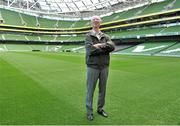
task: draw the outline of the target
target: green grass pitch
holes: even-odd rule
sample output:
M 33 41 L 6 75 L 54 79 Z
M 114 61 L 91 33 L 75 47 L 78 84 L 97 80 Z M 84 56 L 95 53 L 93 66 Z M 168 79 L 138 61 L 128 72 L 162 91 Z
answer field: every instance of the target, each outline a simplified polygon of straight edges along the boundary
M 90 122 L 86 119 L 85 103 L 86 77 L 86 68 L 84 54 L 60 53 L 25 52 L 2 52 L 0 55 L 0 124 L 25 124 L 35 124 L 39 125 L 44 124 L 60 124 L 67 125 L 76 124 L 74 125 L 83 124 L 93 125 L 100 124 L 107 125 L 122 124 L 137 124 L 135 125 L 144 124 L 172 124 L 176 125 L 180 124 L 180 58 L 166 57 L 134 56 L 116 55 L 112 55 L 111 58 L 110 72 L 108 81 L 105 110 L 109 113 L 109 118 L 103 118 L 96 113 L 97 96 L 98 88 L 96 90 L 94 100 L 94 121 Z

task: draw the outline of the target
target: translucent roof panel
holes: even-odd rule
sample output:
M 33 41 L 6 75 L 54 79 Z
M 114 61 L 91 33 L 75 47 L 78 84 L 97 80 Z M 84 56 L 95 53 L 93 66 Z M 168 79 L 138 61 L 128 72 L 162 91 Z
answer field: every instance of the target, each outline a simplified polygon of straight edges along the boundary
M 125 0 L 20 0 L 18 1 L 20 2 L 24 1 L 25 5 L 27 4 L 31 5 L 31 8 L 35 8 L 35 7 L 37 3 L 40 8 L 40 9 L 45 10 L 56 10 L 56 11 L 64 13 L 65 12 L 82 11 L 91 11 L 95 9 L 99 9 L 105 7 L 112 6 L 113 4 L 117 4 L 117 3 Z M 10 1 L 10 5 L 11 4 L 11 0 L 6 0 L 9 1 Z M 17 0 L 15 0 L 17 1 L 19 0 Z
M 76 17 L 78 18 L 91 17 L 91 15 L 104 15 L 115 12 L 119 11 L 120 12 L 125 10 L 128 8 L 132 8 L 136 6 L 141 6 L 146 5 L 153 2 L 163 1 L 165 0 L 3 0 L 3 2 L 0 2 L 0 4 L 1 4 L 9 8 L 14 10 L 15 9 L 25 12 L 30 13 L 34 13 L 38 15 L 48 15 L 53 16 L 53 15 L 58 17 L 60 16 L 64 18 L 64 17 L 71 18 Z

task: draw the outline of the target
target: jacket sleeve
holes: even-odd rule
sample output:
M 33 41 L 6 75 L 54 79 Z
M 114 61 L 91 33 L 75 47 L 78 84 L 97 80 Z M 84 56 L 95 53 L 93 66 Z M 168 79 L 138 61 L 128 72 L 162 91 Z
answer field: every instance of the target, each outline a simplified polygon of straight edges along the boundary
M 109 36 L 106 36 L 107 42 L 103 44 L 105 45 L 101 48 L 101 49 L 105 51 L 107 53 L 111 52 L 115 49 L 115 45 L 111 40 Z
M 99 55 L 105 52 L 103 49 L 99 48 L 95 48 L 93 45 L 92 38 L 88 35 L 86 35 L 85 43 L 86 53 L 88 55 L 94 56 Z

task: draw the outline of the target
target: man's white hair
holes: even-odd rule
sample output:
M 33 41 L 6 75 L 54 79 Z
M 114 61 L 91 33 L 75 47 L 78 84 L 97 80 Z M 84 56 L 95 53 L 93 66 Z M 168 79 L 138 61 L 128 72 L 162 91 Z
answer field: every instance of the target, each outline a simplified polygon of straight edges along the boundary
M 102 21 L 100 17 L 101 16 L 94 15 L 96 16 L 92 16 L 91 21 L 91 22 L 95 19 L 97 19 L 101 21 Z

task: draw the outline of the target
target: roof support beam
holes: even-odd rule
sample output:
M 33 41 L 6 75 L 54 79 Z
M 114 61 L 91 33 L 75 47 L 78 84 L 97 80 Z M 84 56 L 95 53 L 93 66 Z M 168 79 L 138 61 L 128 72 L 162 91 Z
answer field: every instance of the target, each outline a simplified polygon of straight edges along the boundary
M 11 5 L 17 0 L 13 0 L 10 4 L 10 0 L 8 0 L 8 6 L 11 7 Z
M 62 11 L 62 10 L 58 3 L 55 1 L 56 4 L 60 10 L 61 13 Z
M 29 10 L 35 6 L 39 1 L 40 0 L 36 0 L 34 4 L 33 4 L 27 9 Z

